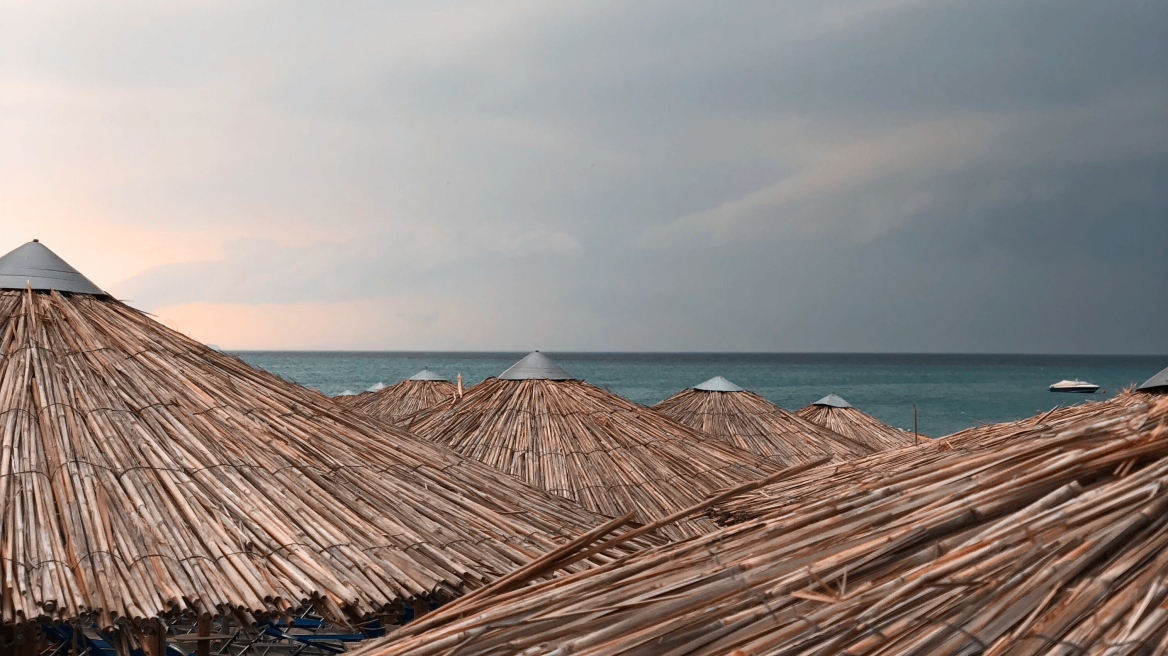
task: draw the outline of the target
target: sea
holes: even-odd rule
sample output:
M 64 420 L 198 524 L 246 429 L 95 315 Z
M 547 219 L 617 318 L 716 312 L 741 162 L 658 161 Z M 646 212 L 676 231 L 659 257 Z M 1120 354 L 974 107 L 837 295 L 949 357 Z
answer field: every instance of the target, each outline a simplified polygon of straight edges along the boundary
M 1137 385 L 1168 365 L 1168 356 L 902 354 L 724 353 L 546 353 L 574 376 L 649 406 L 683 389 L 694 386 L 714 376 L 722 376 L 792 411 L 834 392 L 855 406 L 894 426 L 932 436 L 942 436 L 974 425 L 1020 419 L 1062 405 L 1109 398 L 1127 386 Z M 454 380 L 459 373 L 467 386 L 500 373 L 526 354 L 519 352 L 372 352 L 245 351 L 233 353 L 250 364 L 329 395 L 365 390 L 378 383 L 391 384 L 427 368 Z M 1063 379 L 1082 379 L 1102 386 L 1096 394 L 1050 393 L 1048 386 Z

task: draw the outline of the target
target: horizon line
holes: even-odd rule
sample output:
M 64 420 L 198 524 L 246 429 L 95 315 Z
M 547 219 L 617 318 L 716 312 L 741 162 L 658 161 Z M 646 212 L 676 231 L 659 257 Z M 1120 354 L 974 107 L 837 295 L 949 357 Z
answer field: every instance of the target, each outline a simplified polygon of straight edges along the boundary
M 946 356 L 950 355 L 967 356 L 1033 356 L 1056 357 L 1134 357 L 1143 358 L 1168 357 L 1168 353 L 1078 353 L 1022 352 L 958 351 L 703 351 L 699 350 L 689 351 L 579 350 L 552 350 L 534 349 L 544 353 L 564 355 L 802 355 L 911 355 Z M 230 353 L 372 354 L 398 353 L 403 354 L 491 354 L 509 355 L 530 353 L 534 350 L 515 349 L 485 350 L 441 350 L 349 349 L 247 349 L 224 348 L 209 344 L 213 348 Z

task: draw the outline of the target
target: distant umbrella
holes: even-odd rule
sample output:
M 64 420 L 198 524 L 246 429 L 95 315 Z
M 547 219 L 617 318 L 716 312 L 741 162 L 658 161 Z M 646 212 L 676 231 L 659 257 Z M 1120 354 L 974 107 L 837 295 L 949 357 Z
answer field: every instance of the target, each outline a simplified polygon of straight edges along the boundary
M 658 411 L 686 425 L 716 437 L 736 447 L 750 451 L 785 466 L 811 461 L 826 455 L 838 461 L 866 455 L 877 450 L 867 443 L 840 435 L 795 415 L 753 392 L 747 391 L 719 375 L 689 389 L 682 390 L 652 407 Z
M 813 423 L 824 427 L 834 432 L 866 445 L 873 451 L 896 448 L 916 443 L 918 438 L 914 433 L 891 426 L 870 415 L 859 410 L 836 394 L 830 394 L 817 401 L 796 411 L 797 415 Z
M 452 401 L 456 396 L 456 386 L 429 369 L 424 369 L 413 376 L 388 387 L 379 383 L 380 387 L 355 396 L 344 397 L 339 394 L 336 400 L 347 407 L 395 424 L 403 424 L 411 415 L 441 403 Z
M 778 467 L 753 454 L 733 447 L 599 387 L 578 380 L 544 354 L 534 351 L 501 374 L 472 386 L 459 401 L 420 412 L 408 424 L 411 431 L 517 477 L 533 486 L 577 501 L 592 510 L 614 517 L 633 510 L 639 522 L 650 522 L 696 504 L 718 490 L 763 478 Z M 713 523 L 699 515 L 661 529 L 673 538 L 687 537 L 713 529 Z

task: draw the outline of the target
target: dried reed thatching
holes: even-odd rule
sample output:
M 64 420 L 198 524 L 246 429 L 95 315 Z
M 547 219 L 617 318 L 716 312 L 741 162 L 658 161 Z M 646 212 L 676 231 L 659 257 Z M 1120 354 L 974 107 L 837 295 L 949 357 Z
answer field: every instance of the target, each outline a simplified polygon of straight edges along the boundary
M 783 484 L 770 486 L 749 495 L 743 495 L 717 509 L 717 520 L 726 525 L 777 512 L 788 505 L 832 497 L 841 487 L 855 485 L 876 485 L 889 478 L 907 474 L 958 454 L 970 456 L 984 449 L 1059 429 L 1072 422 L 1103 418 L 1140 402 L 1129 395 L 1106 401 L 1067 406 L 1057 406 L 1042 414 L 1015 421 L 983 425 L 963 430 L 941 438 L 924 440 L 919 445 L 889 450 L 794 477 Z
M 517 590 L 505 590 L 472 606 L 442 610 L 360 651 L 357 656 L 535 654 L 696 656 L 706 654 L 832 656 L 984 655 L 988 656 L 1162 654 L 1168 650 L 1168 400 L 1149 396 L 1150 403 L 1109 403 L 1053 430 L 1039 431 L 971 453 L 955 451 L 911 471 L 867 484 L 845 484 L 832 495 L 782 508 L 772 514 L 695 539 L 643 552 L 603 567 Z
M 345 395 L 334 397 L 337 402 L 344 406 L 394 424 L 401 425 L 413 414 L 444 402 L 452 401 L 456 397 L 457 389 L 454 384 L 424 369 L 412 377 L 375 391 L 367 391 L 357 395 Z
M 102 626 L 188 613 L 228 613 L 250 620 L 307 604 L 336 621 L 377 615 L 387 619 L 416 602 L 442 602 L 512 570 L 606 519 L 376 420 L 347 415 L 327 398 L 211 349 L 102 294 L 33 291 L 31 279 L 24 291 L 0 291 L 0 616 L 6 626 L 32 621 L 98 621 Z
M 717 490 L 760 478 L 777 467 L 755 455 L 729 446 L 615 394 L 575 379 L 537 352 L 497 378 L 489 378 L 471 388 L 455 404 L 420 412 L 408 426 L 413 432 L 519 478 L 536 487 L 576 501 L 590 509 L 614 517 L 633 510 L 638 521 L 648 522 L 695 504 Z M 698 517 L 662 529 L 671 538 L 689 537 L 715 528 L 708 519 Z
M 1021 438 L 1037 430 L 1052 430 L 1069 423 L 1078 421 L 1086 417 L 1095 417 L 1124 408 L 1147 403 L 1155 396 L 1129 388 L 1120 392 L 1110 399 L 1095 400 L 1064 406 L 1056 406 L 1043 413 L 1033 416 L 1011 421 L 987 424 L 979 422 L 978 426 L 960 430 L 938 439 L 947 444 L 974 447 L 981 444 L 994 443 L 1004 437 L 1014 439 Z
M 798 410 L 796 414 L 810 422 L 870 446 L 873 451 L 897 448 L 915 443 L 926 436 L 917 434 L 893 427 L 868 414 L 860 411 L 833 393 L 816 402 Z
M 791 413 L 753 392 L 741 388 L 719 376 L 693 388 L 683 390 L 656 404 L 652 408 L 681 423 L 718 438 L 733 446 L 755 453 L 784 466 L 810 461 L 826 455 L 837 461 L 850 459 L 870 454 L 877 450 L 863 441 L 837 434 Z

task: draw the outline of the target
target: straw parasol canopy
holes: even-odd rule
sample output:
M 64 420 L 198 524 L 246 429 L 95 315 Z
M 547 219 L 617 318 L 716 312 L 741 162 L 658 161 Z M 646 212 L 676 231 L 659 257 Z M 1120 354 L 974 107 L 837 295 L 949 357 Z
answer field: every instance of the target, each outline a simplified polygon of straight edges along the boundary
M 732 447 L 608 391 L 576 379 L 541 352 L 533 352 L 499 376 L 474 385 L 455 403 L 421 412 L 410 422 L 409 430 L 517 477 L 536 487 L 579 502 L 587 508 L 613 517 L 634 510 L 638 521 L 649 522 L 695 504 L 717 490 L 761 478 L 776 468 L 758 456 Z M 708 518 L 695 517 L 662 529 L 672 537 L 686 537 L 714 529 Z
M 424 369 L 414 375 L 393 385 L 355 395 L 342 395 L 333 398 L 338 402 L 347 407 L 395 424 L 401 424 L 410 416 L 420 411 L 444 402 L 451 401 L 456 397 L 457 389 L 454 384 L 428 369 Z
M 645 551 L 609 565 L 564 578 L 452 605 L 358 652 L 357 656 L 413 656 L 569 653 L 582 656 L 648 654 L 697 656 L 723 654 L 854 656 L 1078 654 L 1163 654 L 1168 642 L 1168 398 L 1145 396 L 1145 403 L 1102 405 L 1064 425 L 970 453 L 955 451 L 912 470 L 867 484 L 837 486 L 744 523 L 695 539 Z M 934 443 L 899 450 L 934 452 Z M 821 474 L 854 464 L 818 467 Z
M 836 394 L 830 394 L 821 399 L 796 411 L 797 415 L 813 423 L 867 445 L 874 451 L 896 448 L 919 442 L 918 435 L 889 425 L 870 415 L 859 410 Z
M 348 415 L 322 395 L 283 380 L 197 342 L 111 298 L 39 243 L 31 243 L 0 259 L 0 459 L 0 617 L 6 626 L 33 621 L 97 622 L 102 626 L 196 613 L 228 613 L 252 620 L 308 605 L 333 622 L 376 615 L 388 620 L 414 603 L 440 603 L 502 575 L 606 519 L 374 419 Z
M 826 455 L 835 460 L 845 460 L 869 454 L 877 450 L 864 442 L 836 434 L 791 413 L 753 392 L 744 389 L 719 375 L 693 388 L 683 390 L 656 404 L 652 408 L 681 423 L 718 438 L 738 448 L 750 451 L 784 466 L 811 461 Z

